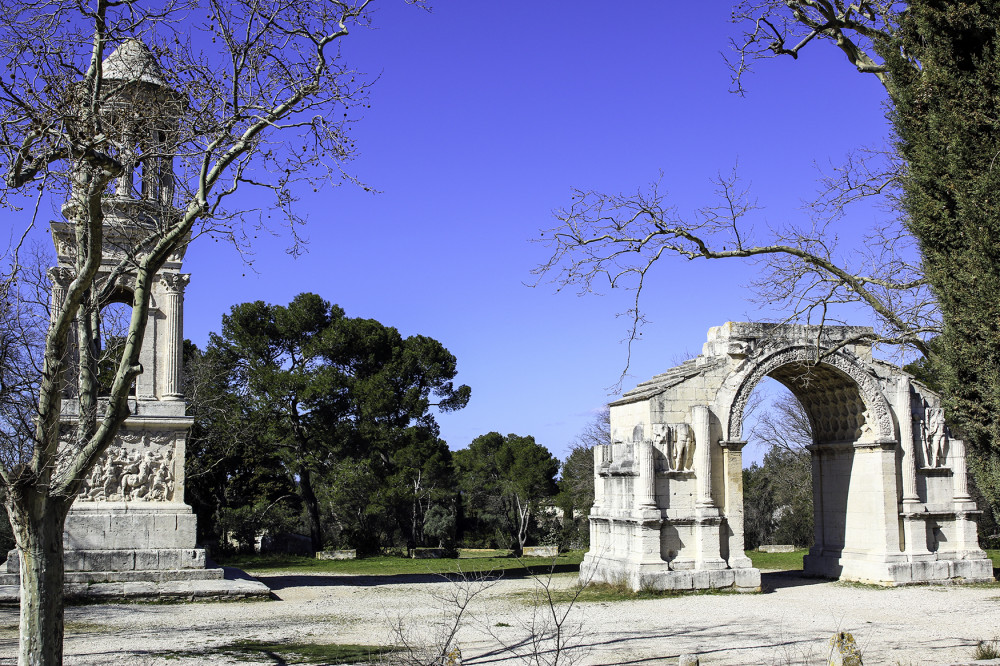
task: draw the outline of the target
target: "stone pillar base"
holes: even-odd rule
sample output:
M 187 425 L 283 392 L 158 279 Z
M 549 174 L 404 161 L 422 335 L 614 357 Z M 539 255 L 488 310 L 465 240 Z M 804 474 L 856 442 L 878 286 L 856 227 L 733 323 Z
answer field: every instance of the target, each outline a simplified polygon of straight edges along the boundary
M 676 591 L 718 589 L 733 589 L 737 591 L 751 592 L 760 591 L 760 571 L 753 567 L 710 569 L 697 568 L 686 570 L 672 570 L 667 562 L 644 564 L 616 558 L 602 558 L 589 551 L 585 556 L 580 568 L 580 581 L 585 584 L 592 583 L 602 583 L 614 585 L 626 585 L 633 590 L 672 590 Z
M 222 579 L 222 569 L 206 569 L 206 552 L 196 546 L 196 518 L 187 504 L 167 502 L 93 502 L 81 501 L 75 503 L 67 516 L 63 540 L 67 580 L 74 582 L 161 582 L 175 580 Z M 14 549 L 7 556 L 7 574 L 19 573 L 19 556 Z
M 921 557 L 912 558 L 907 556 L 847 553 L 836 554 L 828 553 L 810 553 L 803 558 L 805 575 L 888 586 L 935 583 L 940 584 L 956 584 L 994 582 L 992 561 L 983 554 L 983 558 L 925 559 Z

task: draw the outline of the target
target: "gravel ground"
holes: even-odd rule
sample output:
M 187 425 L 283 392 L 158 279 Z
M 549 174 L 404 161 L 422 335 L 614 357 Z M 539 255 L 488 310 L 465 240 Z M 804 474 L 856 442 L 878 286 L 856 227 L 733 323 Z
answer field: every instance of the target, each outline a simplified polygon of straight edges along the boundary
M 976 641 L 1000 636 L 1000 586 L 935 586 L 883 589 L 804 579 L 789 573 L 767 573 L 762 576 L 766 593 L 685 596 L 638 601 L 577 603 L 566 622 L 580 664 L 674 664 L 681 653 L 697 653 L 702 664 L 790 664 L 825 663 L 830 635 L 837 631 L 851 631 L 863 650 L 865 664 L 948 664 L 970 660 Z M 391 627 L 402 623 L 421 632 L 404 631 L 408 640 L 427 641 L 443 617 L 454 614 L 455 605 L 443 600 L 463 588 L 434 576 L 360 576 L 269 573 L 260 577 L 278 597 L 276 601 L 174 604 L 119 604 L 74 606 L 67 608 L 66 664 L 73 665 L 109 664 L 126 665 L 229 663 L 283 664 L 277 656 L 249 662 L 213 649 L 241 639 L 328 643 L 387 644 L 400 642 Z M 531 579 L 503 580 L 472 598 L 458 637 L 465 664 L 519 664 L 504 647 L 522 645 L 532 620 Z M 0 664 L 15 664 L 17 609 L 0 607 Z M 569 587 L 575 577 L 557 574 L 552 585 Z

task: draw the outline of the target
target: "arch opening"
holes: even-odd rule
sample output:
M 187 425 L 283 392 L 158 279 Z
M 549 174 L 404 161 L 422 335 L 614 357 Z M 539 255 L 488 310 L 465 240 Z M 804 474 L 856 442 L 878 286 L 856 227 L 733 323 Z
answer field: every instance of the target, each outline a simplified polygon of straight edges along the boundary
M 814 443 L 810 418 L 801 403 L 790 390 L 767 376 L 754 389 L 745 411 L 743 432 L 748 436 L 743 458 L 744 524 L 744 544 L 746 549 L 755 550 L 762 546 L 791 545 L 797 550 L 811 548 L 814 538 L 812 472 L 810 446 Z
M 120 290 L 114 294 L 98 313 L 98 325 L 95 331 L 95 344 L 97 355 L 97 378 L 100 396 L 109 396 L 124 348 L 132 316 L 132 296 L 128 291 Z M 131 397 L 136 395 L 136 384 L 133 380 L 128 393 Z
M 844 554 L 868 556 L 885 550 L 884 535 L 889 526 L 877 516 L 885 513 L 882 493 L 865 492 L 881 486 L 885 481 L 882 467 L 885 463 L 877 452 L 861 460 L 858 451 L 868 451 L 875 438 L 869 420 L 869 410 L 857 381 L 843 370 L 825 362 L 809 363 L 794 359 L 779 363 L 763 364 L 766 371 L 742 388 L 752 394 L 769 379 L 781 385 L 799 406 L 808 426 L 800 425 L 799 439 L 806 449 L 797 454 L 775 455 L 772 466 L 788 474 L 791 469 L 798 472 L 797 482 L 810 486 L 807 492 L 787 490 L 784 497 L 797 499 L 797 503 L 774 507 L 773 511 L 799 512 L 784 516 L 786 525 L 811 524 L 813 534 L 791 545 L 810 547 L 803 566 L 807 573 L 838 578 L 842 571 L 840 561 Z M 751 496 L 744 495 L 745 515 L 750 518 L 761 518 L 747 502 L 755 500 L 751 486 Z M 808 518 L 800 514 L 805 510 L 812 515 Z M 745 520 L 744 527 L 746 539 L 746 526 L 755 526 Z

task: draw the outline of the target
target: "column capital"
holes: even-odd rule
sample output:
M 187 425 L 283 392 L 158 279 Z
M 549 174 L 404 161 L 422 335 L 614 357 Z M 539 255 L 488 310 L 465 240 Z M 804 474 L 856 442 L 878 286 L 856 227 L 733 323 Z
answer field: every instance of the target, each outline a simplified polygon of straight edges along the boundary
M 190 274 L 170 273 L 164 273 L 159 276 L 159 284 L 163 287 L 165 292 L 169 294 L 182 294 L 184 290 L 190 281 Z
M 66 266 L 52 266 L 47 271 L 48 277 L 53 284 L 64 288 L 68 286 L 76 276 L 76 272 L 73 268 Z
M 747 443 L 747 440 L 726 440 L 724 439 L 719 441 L 720 447 L 725 450 L 740 451 L 744 448 Z

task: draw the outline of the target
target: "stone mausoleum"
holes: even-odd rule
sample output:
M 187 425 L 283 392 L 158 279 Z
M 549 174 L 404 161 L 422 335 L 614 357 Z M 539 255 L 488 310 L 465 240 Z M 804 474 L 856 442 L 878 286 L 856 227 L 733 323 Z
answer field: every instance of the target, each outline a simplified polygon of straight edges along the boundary
M 156 274 L 140 356 L 143 371 L 136 380 L 129 406 L 131 413 L 114 442 L 95 465 L 67 517 L 64 537 L 66 580 L 72 585 L 99 583 L 122 583 L 126 586 L 102 591 L 106 594 L 145 595 L 164 592 L 155 584 L 181 583 L 166 591 L 173 594 L 255 596 L 268 592 L 261 584 L 224 581 L 223 569 L 206 567 L 206 551 L 196 547 L 196 517 L 184 500 L 185 445 L 194 419 L 187 415 L 182 386 L 183 313 L 184 291 L 190 276 L 182 272 L 184 244 Z M 132 304 L 131 277 L 119 268 L 128 264 L 125 252 L 163 223 L 163 216 L 180 214 L 174 207 L 173 157 L 178 115 L 170 106 L 183 103 L 165 83 L 159 67 L 149 50 L 137 40 L 126 40 L 103 64 L 105 86 L 119 86 L 119 103 L 108 112 L 130 115 L 134 122 L 111 117 L 108 127 L 119 128 L 122 135 L 115 137 L 126 167 L 104 202 L 104 259 L 95 283 L 110 291 L 105 309 Z M 48 272 L 53 284 L 52 306 L 59 307 L 75 271 L 74 226 L 68 221 L 50 223 L 59 263 Z M 78 413 L 78 401 L 68 395 L 63 402 L 62 422 L 72 428 Z M 19 561 L 15 550 L 7 558 L 7 574 L 17 574 Z M 0 581 L 10 585 L 17 579 Z
M 952 436 L 944 420 L 940 397 L 899 368 L 871 357 L 871 328 L 776 325 L 731 322 L 711 329 L 700 355 L 641 384 L 610 405 L 611 444 L 595 446 L 595 502 L 590 515 L 591 546 L 581 568 L 581 578 L 662 589 L 759 588 L 761 575 L 744 553 L 742 462 L 744 409 L 753 390 L 765 375 L 779 381 L 799 399 L 808 415 L 814 439 L 811 446 L 815 539 L 803 565 L 809 575 L 890 585 L 937 582 L 993 581 L 992 564 L 979 546 L 975 519 L 980 514 L 968 491 L 964 442 Z

